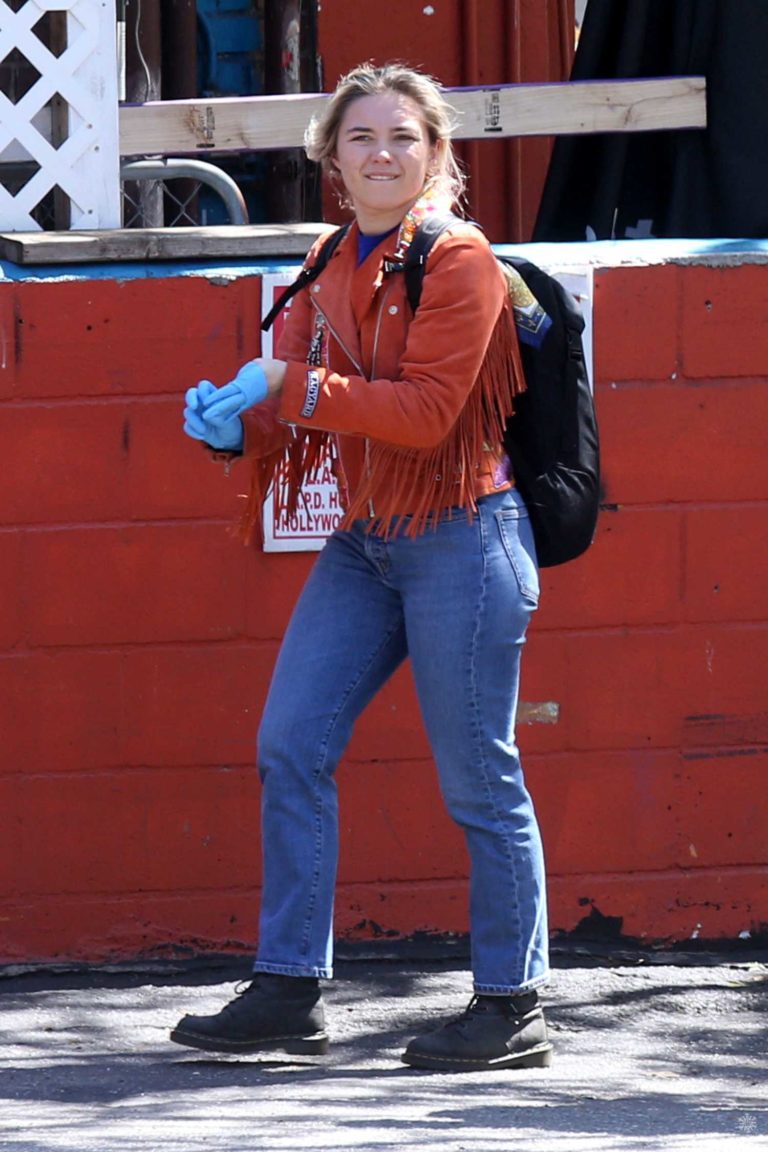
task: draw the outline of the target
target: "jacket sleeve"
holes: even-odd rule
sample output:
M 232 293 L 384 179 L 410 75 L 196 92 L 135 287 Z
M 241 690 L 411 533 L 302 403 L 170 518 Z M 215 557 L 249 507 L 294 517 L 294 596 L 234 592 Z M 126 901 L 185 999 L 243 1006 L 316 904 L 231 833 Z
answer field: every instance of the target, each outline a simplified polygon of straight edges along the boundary
M 323 368 L 312 369 L 289 358 L 279 411 L 280 420 L 309 427 L 368 437 L 408 448 L 430 448 L 440 443 L 452 429 L 475 382 L 506 297 L 505 281 L 488 243 L 476 229 L 462 229 L 442 235 L 430 253 L 419 306 L 410 324 L 397 378 L 366 380 L 363 376 L 341 375 Z M 310 419 L 302 415 L 310 386 L 313 390 L 313 411 Z
M 271 398 L 246 411 L 241 417 L 244 431 L 244 439 L 241 455 L 245 458 L 259 458 L 267 456 L 287 445 L 291 438 L 290 428 L 283 422 L 278 419 L 279 400 Z

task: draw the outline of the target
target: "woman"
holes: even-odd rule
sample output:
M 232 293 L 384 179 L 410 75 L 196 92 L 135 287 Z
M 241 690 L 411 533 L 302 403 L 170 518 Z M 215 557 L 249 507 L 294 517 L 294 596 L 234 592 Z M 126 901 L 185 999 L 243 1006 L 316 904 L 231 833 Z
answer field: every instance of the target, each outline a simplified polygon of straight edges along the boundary
M 259 730 L 258 761 L 263 784 L 264 877 L 254 981 L 216 1016 L 185 1016 L 171 1035 L 176 1042 L 214 1051 L 324 1052 L 327 1046 L 319 980 L 332 976 L 332 920 L 338 834 L 334 772 L 358 715 L 408 655 L 448 811 L 465 833 L 471 861 L 470 908 L 474 996 L 463 1015 L 410 1042 L 402 1060 L 417 1067 L 462 1070 L 549 1064 L 551 1051 L 537 992 L 548 976 L 545 876 L 539 831 L 513 737 L 521 650 L 539 586 L 531 528 L 502 448 L 502 427 L 524 385 L 506 284 L 488 244 L 476 227 L 460 222 L 439 237 L 430 254 L 419 307 L 412 315 L 398 265 L 418 223 L 431 211 L 447 211 L 463 189 L 451 146 L 449 109 L 433 81 L 400 65 L 363 66 L 346 75 L 308 132 L 307 154 L 322 164 L 354 211 L 354 224 L 314 283 L 295 297 L 276 359 L 252 360 L 221 390 L 206 381 L 187 393 L 185 431 L 216 449 L 243 454 L 255 462 L 247 521 L 256 522 L 264 493 L 279 469 L 287 476 L 289 508 L 299 499 L 299 484 L 330 445 L 346 516 L 317 559 L 284 638 Z

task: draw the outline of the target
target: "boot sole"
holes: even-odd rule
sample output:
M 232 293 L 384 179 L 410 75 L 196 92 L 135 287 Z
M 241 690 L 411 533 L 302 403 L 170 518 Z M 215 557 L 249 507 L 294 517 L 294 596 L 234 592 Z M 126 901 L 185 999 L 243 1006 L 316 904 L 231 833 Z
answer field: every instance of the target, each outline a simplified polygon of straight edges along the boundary
M 329 1039 L 326 1033 L 319 1033 L 308 1036 L 269 1037 L 256 1041 L 232 1041 L 174 1029 L 170 1034 L 170 1039 L 175 1043 L 200 1050 L 231 1054 L 245 1054 L 278 1050 L 294 1055 L 325 1055 L 329 1049 Z
M 444 1057 L 437 1057 L 424 1054 L 406 1052 L 400 1057 L 403 1062 L 413 1067 L 439 1071 L 455 1071 L 460 1072 L 485 1071 L 510 1068 L 519 1069 L 545 1068 L 551 1066 L 553 1058 L 553 1047 L 549 1044 L 517 1054 L 511 1053 L 499 1058 L 483 1060 L 474 1060 Z

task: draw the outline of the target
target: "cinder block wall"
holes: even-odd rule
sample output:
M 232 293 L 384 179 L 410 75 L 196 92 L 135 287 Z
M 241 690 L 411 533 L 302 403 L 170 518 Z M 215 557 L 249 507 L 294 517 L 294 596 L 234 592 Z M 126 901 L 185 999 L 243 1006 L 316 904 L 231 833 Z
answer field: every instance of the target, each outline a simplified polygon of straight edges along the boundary
M 258 781 L 253 766 L 254 736 L 278 642 L 313 556 L 246 549 L 229 535 L 245 480 L 236 467 L 229 478 L 181 433 L 181 395 L 201 375 L 223 382 L 243 360 L 258 354 L 259 276 L 168 275 L 157 269 L 147 278 L 0 283 L 3 484 L 0 488 L 0 923 L 0 962 L 101 961 L 253 948 L 259 885 Z M 544 575 L 544 599 L 525 654 L 524 699 L 560 703 L 559 723 L 522 727 L 520 739 L 546 839 L 553 931 L 600 930 L 653 942 L 736 938 L 768 923 L 766 824 L 768 610 L 764 558 L 768 509 L 765 427 L 768 423 L 768 275 L 761 265 L 703 266 L 682 264 L 600 268 L 595 285 L 596 388 L 604 451 L 605 501 L 597 542 L 584 559 Z M 343 837 L 337 921 L 340 936 L 363 939 L 466 931 L 466 859 L 461 839 L 444 814 L 406 670 L 397 676 L 361 720 L 339 774 Z

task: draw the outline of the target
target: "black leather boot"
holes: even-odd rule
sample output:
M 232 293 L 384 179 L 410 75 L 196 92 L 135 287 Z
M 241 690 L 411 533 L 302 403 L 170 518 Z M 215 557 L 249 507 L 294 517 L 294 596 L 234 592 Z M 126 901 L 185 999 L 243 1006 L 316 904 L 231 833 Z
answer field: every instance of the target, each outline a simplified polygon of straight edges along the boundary
M 325 1029 L 324 1011 L 318 981 L 310 978 L 285 977 L 259 973 L 218 1014 L 207 1016 L 185 1015 L 170 1034 L 171 1041 L 207 1051 L 230 1053 L 248 1053 L 279 1049 L 291 1054 L 324 1054 L 328 1049 L 328 1039 Z
M 477 1071 L 507 1068 L 532 1068 L 549 1066 L 552 1059 L 552 1046 L 548 1041 L 546 1023 L 535 991 L 513 997 L 475 995 L 462 1015 L 434 1031 L 415 1038 L 402 1055 L 402 1061 L 414 1067 L 445 1071 Z

